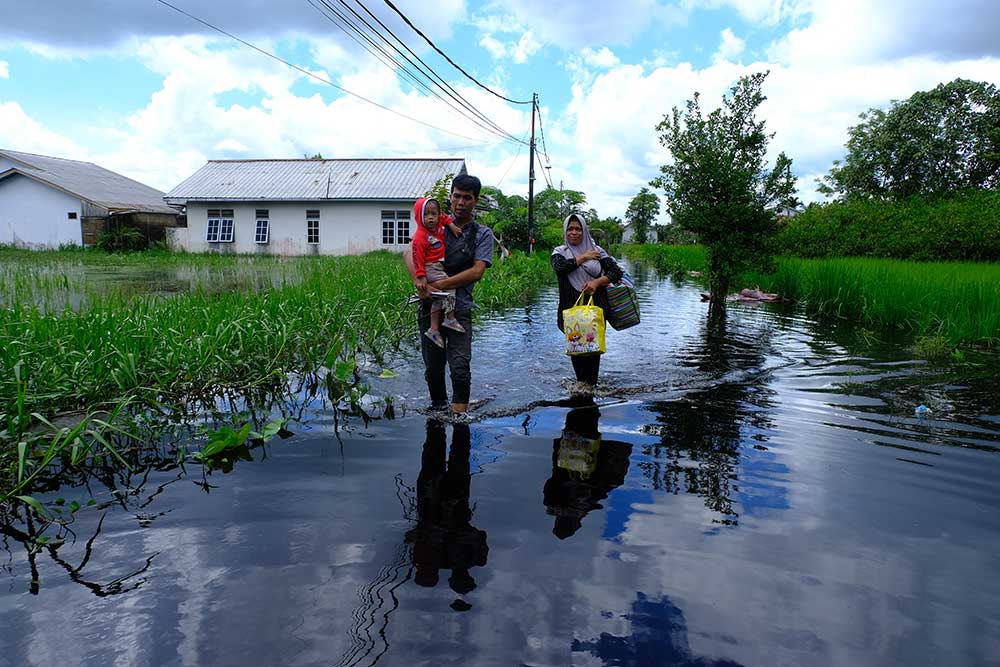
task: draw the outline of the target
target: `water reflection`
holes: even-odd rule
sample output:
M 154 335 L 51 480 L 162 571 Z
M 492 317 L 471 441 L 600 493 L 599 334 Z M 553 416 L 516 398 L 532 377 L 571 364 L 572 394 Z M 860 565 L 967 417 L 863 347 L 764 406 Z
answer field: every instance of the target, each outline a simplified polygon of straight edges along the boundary
M 411 556 L 415 570 L 414 581 L 418 586 L 433 587 L 438 584 L 441 570 L 450 570 L 448 586 L 461 597 L 477 588 L 470 569 L 483 566 L 487 564 L 488 550 L 486 532 L 471 525 L 473 512 L 470 503 L 471 474 L 470 469 L 470 430 L 468 424 L 453 424 L 451 451 L 446 451 L 446 429 L 441 422 L 432 419 L 427 421 L 425 443 L 422 451 L 421 466 L 417 482 L 417 526 L 406 533 L 406 542 L 412 546 Z M 456 600 L 452 607 L 463 611 L 472 607 L 465 600 Z
M 767 452 L 766 443 L 774 427 L 771 416 L 774 392 L 768 388 L 769 373 L 761 372 L 770 346 L 766 330 L 750 329 L 730 331 L 726 313 L 710 313 L 704 325 L 701 339 L 693 345 L 688 357 L 701 374 L 719 379 L 706 388 L 688 392 L 678 400 L 651 402 L 648 409 L 656 415 L 656 424 L 645 430 L 660 436 L 660 442 L 642 447 L 644 458 L 638 465 L 651 482 L 654 489 L 671 493 L 684 492 L 702 496 L 706 507 L 722 515 L 716 522 L 736 526 L 739 519 L 738 500 L 751 500 L 745 495 L 740 495 L 739 469 L 753 451 Z M 766 504 L 782 506 L 782 498 L 763 500 Z M 770 489 L 780 495 L 781 489 Z
M 565 427 L 560 437 L 553 440 L 552 475 L 544 484 L 543 499 L 548 514 L 555 517 L 552 533 L 560 539 L 566 539 L 578 531 L 585 516 L 592 510 L 602 508 L 601 503 L 613 489 L 623 485 L 627 474 L 632 447 L 629 443 L 603 439 L 599 429 L 600 411 L 591 397 L 578 400 L 576 407 L 567 413 Z
M 666 597 L 654 601 L 639 591 L 629 613 L 624 615 L 629 625 L 630 633 L 624 636 L 602 633 L 599 638 L 588 641 L 573 640 L 572 647 L 573 652 L 586 652 L 600 659 L 603 666 L 636 667 L 649 665 L 695 667 L 740 667 L 740 663 L 727 660 L 718 660 L 693 656 L 688 641 L 688 629 L 684 613 Z

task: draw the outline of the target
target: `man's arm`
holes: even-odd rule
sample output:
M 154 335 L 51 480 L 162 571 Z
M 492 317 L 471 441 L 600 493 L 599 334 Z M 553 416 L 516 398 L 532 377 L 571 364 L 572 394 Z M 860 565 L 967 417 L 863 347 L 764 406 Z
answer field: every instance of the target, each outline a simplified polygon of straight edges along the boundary
M 434 289 L 445 290 L 463 287 L 476 282 L 482 278 L 487 267 L 487 263 L 482 260 L 475 260 L 472 267 L 447 278 L 430 284 Z

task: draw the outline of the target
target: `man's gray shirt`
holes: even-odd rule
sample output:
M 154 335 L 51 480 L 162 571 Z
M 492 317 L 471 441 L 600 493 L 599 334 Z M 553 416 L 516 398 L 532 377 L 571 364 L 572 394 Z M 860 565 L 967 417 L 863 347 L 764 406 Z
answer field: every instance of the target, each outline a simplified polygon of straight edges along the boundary
M 494 236 L 491 229 L 483 225 L 477 223 L 478 232 L 475 241 L 474 260 L 484 261 L 487 267 L 491 267 L 494 250 Z M 475 282 L 464 287 L 456 288 L 456 310 L 466 311 L 476 307 L 472 294 Z M 457 244 L 464 244 L 468 241 L 466 235 L 472 226 L 471 223 L 462 229 L 462 236 L 456 237 L 450 231 L 445 234 L 445 247 Z

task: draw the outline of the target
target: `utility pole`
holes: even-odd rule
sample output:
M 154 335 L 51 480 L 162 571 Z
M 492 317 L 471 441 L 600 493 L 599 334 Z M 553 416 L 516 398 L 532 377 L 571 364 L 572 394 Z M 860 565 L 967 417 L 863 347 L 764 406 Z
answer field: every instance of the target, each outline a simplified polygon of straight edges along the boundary
M 533 93 L 532 100 L 531 135 L 529 150 L 529 181 L 528 204 L 528 253 L 532 255 L 534 242 L 533 236 L 534 220 L 534 186 L 535 174 L 534 170 L 535 164 L 535 115 L 537 108 L 537 93 Z

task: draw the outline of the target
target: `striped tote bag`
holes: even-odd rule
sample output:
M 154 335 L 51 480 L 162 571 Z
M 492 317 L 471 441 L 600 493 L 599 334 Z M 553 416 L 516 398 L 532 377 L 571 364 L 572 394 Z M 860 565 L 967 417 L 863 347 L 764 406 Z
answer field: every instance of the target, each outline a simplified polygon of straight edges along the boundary
M 639 303 L 633 282 L 626 272 L 617 285 L 610 285 L 606 286 L 608 301 L 608 310 L 606 314 L 606 321 L 616 330 L 623 330 L 636 325 L 640 323 L 640 310 Z

